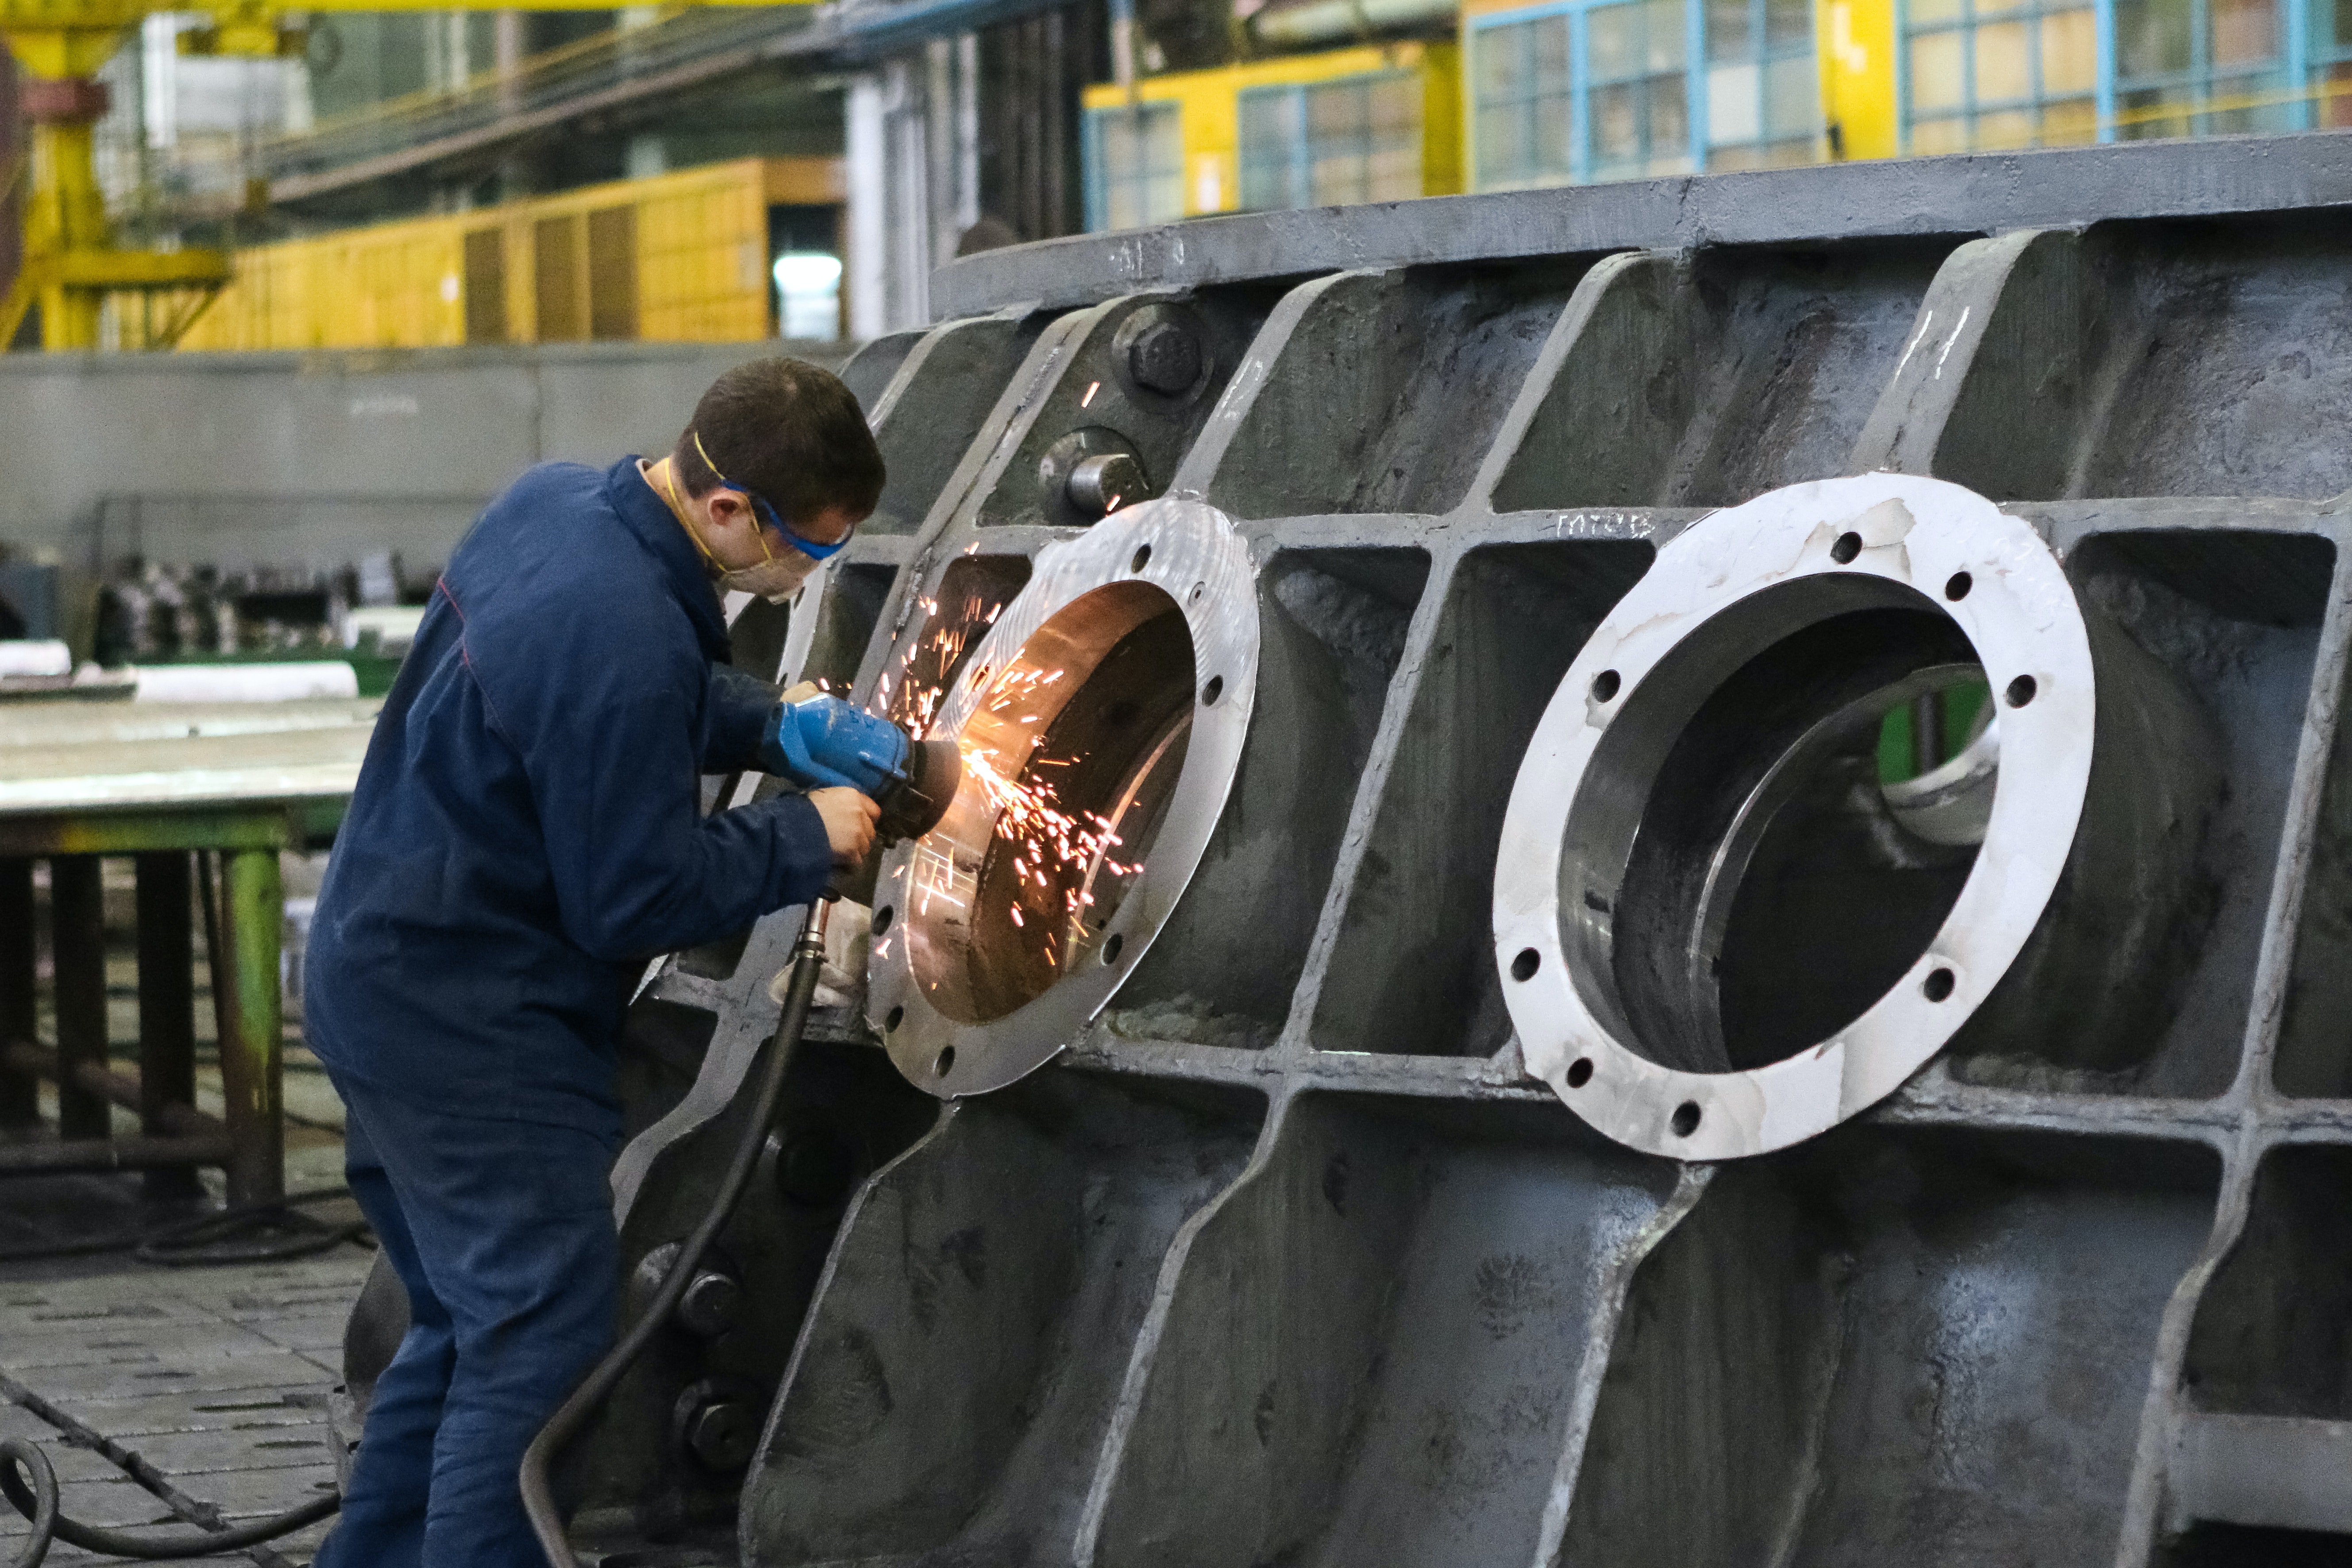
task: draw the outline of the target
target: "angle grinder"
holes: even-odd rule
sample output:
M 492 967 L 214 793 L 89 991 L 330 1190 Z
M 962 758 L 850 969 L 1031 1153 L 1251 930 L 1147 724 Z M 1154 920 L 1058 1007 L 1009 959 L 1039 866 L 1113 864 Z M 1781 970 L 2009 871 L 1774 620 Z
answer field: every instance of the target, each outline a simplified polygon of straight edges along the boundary
M 875 800 L 881 810 L 876 830 L 876 849 L 928 834 L 943 817 L 961 786 L 961 766 L 958 747 L 952 740 L 917 740 L 893 720 L 864 711 L 836 698 L 822 695 L 780 704 L 761 744 L 764 770 L 801 788 L 851 787 Z M 860 903 L 871 903 L 878 855 L 869 855 L 864 866 L 836 877 L 833 891 Z

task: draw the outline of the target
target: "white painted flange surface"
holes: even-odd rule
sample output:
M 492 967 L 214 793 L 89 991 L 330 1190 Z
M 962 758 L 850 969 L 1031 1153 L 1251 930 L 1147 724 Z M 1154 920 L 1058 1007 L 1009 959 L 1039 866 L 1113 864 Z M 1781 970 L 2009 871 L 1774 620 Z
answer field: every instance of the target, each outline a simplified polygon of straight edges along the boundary
M 1878 474 L 1792 486 L 1706 518 L 1662 547 L 1651 569 L 1612 611 L 1571 665 L 1538 725 L 1514 784 L 1496 863 L 1492 921 L 1503 991 L 1529 1069 L 1598 1131 L 1636 1150 L 1688 1160 L 1718 1160 L 1780 1149 L 1824 1131 L 1890 1094 L 1939 1050 L 1991 991 L 2033 932 L 2066 862 L 2083 811 L 2092 759 L 2095 693 L 2091 650 L 2076 601 L 2056 556 L 2030 527 L 1966 489 L 1929 479 Z M 2019 676 L 2035 683 L 2030 702 L 2000 710 L 2001 770 L 1985 839 L 1955 905 L 1912 969 L 1851 1025 L 1796 1056 L 1753 1070 L 1700 1074 L 1664 1067 L 1621 1042 L 1601 1021 L 1601 979 L 1570 970 L 1562 918 L 1606 923 L 1611 914 L 1588 907 L 1587 889 L 1615 889 L 1625 866 L 1575 865 L 1568 855 L 1573 817 L 1596 792 L 1588 767 L 1612 720 L 1637 699 L 1643 678 L 1713 617 L 1750 595 L 1814 574 L 1876 576 L 1914 589 L 1950 614 L 1975 647 L 1997 700 Z M 1837 540 L 1857 532 L 1863 548 L 1846 563 L 1832 556 Z M 1926 982 L 1938 969 L 1951 972 L 1951 992 L 1933 1000 Z M 1972 584 L 1958 601 L 1947 600 L 1945 585 L 1964 571 Z M 1614 692 L 1602 700 L 1594 683 L 1607 670 L 1617 674 Z

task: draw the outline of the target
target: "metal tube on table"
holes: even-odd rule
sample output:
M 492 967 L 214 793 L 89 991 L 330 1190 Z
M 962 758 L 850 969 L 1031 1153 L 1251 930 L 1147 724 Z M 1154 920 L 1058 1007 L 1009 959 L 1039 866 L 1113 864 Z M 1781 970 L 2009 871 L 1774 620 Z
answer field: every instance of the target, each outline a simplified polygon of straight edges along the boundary
M 96 856 L 59 856 L 51 858 L 51 929 L 57 1039 L 60 1062 L 59 1132 L 66 1139 L 107 1137 L 110 1130 L 110 1111 L 106 1100 L 75 1081 L 72 1069 L 84 1062 L 104 1067 L 108 1055 L 101 860 Z
M 140 1063 L 138 1103 L 143 1131 L 152 1136 L 172 1132 L 173 1110 L 194 1106 L 194 1052 L 190 858 L 184 850 L 141 854 L 137 858 L 138 976 Z M 144 1186 L 151 1198 L 193 1197 L 202 1190 L 194 1170 L 159 1168 L 148 1172 Z
M 0 858 L 0 1038 L 31 1039 L 36 1034 L 37 1001 L 34 990 L 37 973 L 32 863 L 27 858 Z M 34 1076 L 0 1064 L 0 1128 L 28 1127 L 38 1121 L 37 1084 Z
M 283 1195 L 282 1065 L 282 995 L 279 973 L 284 891 L 276 851 L 247 849 L 226 854 L 221 926 L 228 986 L 227 1027 L 219 1042 L 227 1122 L 235 1147 L 228 1171 L 228 1199 L 233 1204 L 275 1199 Z

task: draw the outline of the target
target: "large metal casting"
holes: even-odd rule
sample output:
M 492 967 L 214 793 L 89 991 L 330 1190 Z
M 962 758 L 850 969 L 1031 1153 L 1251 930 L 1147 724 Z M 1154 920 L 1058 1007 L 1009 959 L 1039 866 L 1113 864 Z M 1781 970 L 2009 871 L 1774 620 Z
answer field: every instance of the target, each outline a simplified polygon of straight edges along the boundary
M 1077 794 L 1144 847 L 1141 875 L 1009 853 L 977 796 L 943 838 L 886 867 L 869 938 L 845 910 L 828 992 L 705 1302 L 633 1375 L 569 1477 L 582 1532 L 677 1555 L 718 1542 L 751 1568 L 851 1563 L 1137 1568 L 2011 1564 L 2211 1568 L 2342 1546 L 2341 1435 L 2352 1415 L 2352 1257 L 2340 1202 L 2352 1163 L 2352 747 L 2338 721 L 2352 614 L 2338 560 L 2352 480 L 2352 142 L 2326 135 L 1834 168 L 1218 221 L 971 258 L 937 280 L 960 318 L 869 346 L 849 368 L 893 469 L 883 510 L 787 619 L 755 607 L 736 623 L 739 662 L 892 706 L 933 690 L 974 740 L 1093 769 Z M 768 1032 L 789 915 L 656 971 L 630 1014 L 624 1246 L 632 1266 L 691 1230 Z M 923 858 L 949 860 L 981 919 L 919 903 Z M 1071 697 L 1028 708 L 1000 679 L 1053 666 Z

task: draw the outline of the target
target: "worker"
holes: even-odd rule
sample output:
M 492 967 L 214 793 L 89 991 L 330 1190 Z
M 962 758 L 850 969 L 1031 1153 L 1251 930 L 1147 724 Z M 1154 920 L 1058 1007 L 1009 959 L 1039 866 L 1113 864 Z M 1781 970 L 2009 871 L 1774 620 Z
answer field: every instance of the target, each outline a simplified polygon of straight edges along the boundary
M 320 895 L 305 973 L 305 1034 L 345 1104 L 349 1183 L 409 1297 L 411 1326 L 374 1393 L 338 1524 L 317 1560 L 321 1568 L 540 1568 L 542 1560 L 519 1500 L 518 1467 L 529 1441 L 605 1348 L 616 1319 L 617 1246 L 606 1181 L 623 1129 L 614 1075 L 624 1005 L 651 956 L 728 937 L 771 911 L 815 900 L 835 868 L 861 863 L 870 848 L 877 806 L 856 788 L 823 788 L 702 816 L 698 775 L 757 768 L 779 694 L 730 668 L 719 589 L 782 600 L 872 512 L 885 479 L 882 459 L 856 401 L 836 376 L 809 363 L 774 357 L 729 370 L 703 395 L 672 451 L 656 462 L 539 465 L 488 506 L 452 554 L 379 719 Z

